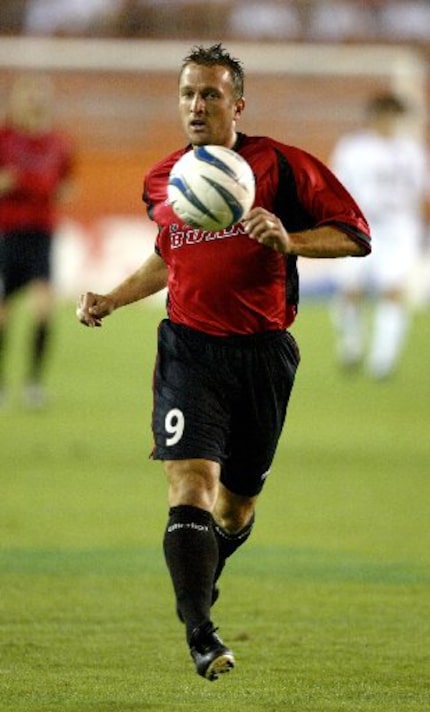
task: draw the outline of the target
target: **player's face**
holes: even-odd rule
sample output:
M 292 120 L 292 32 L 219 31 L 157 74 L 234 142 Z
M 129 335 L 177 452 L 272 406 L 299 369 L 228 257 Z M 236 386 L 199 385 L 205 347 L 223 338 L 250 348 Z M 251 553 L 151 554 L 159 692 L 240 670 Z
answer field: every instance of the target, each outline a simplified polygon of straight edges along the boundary
M 219 65 L 211 66 L 204 66 L 192 63 L 184 68 L 180 77 L 179 86 L 179 108 L 180 116 L 185 133 L 192 144 L 197 145 L 214 144 L 232 148 L 236 139 L 236 123 L 244 107 L 244 98 L 236 99 L 230 72 L 224 67 Z
M 23 76 L 17 80 L 13 88 L 10 99 L 10 104 L 8 108 L 10 120 L 15 127 L 24 131 L 32 132 L 36 133 L 45 131 L 50 127 L 52 119 L 53 88 L 50 81 L 47 77 Z

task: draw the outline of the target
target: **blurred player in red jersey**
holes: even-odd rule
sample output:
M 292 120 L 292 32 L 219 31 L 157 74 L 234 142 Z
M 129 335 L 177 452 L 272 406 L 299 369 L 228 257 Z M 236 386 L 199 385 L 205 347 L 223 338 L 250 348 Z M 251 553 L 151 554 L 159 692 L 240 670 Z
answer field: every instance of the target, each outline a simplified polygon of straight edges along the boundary
M 11 297 L 23 288 L 28 288 L 34 319 L 34 326 L 27 377 L 24 394 L 29 407 L 41 407 L 45 401 L 42 377 L 45 363 L 53 304 L 53 293 L 51 285 L 51 256 L 56 204 L 64 197 L 69 187 L 72 168 L 72 153 L 69 141 L 53 128 L 53 86 L 46 76 L 23 75 L 13 84 L 4 124 L 0 129 L 0 398 L 3 402 L 6 397 L 4 366 L 6 335 Z
M 370 236 L 366 220 L 346 190 L 326 167 L 308 153 L 265 137 L 251 137 L 237 131 L 237 124 L 245 107 L 242 65 L 219 44 L 206 49 L 198 46 L 184 59 L 179 78 L 179 112 L 189 144 L 163 159 L 146 176 L 143 195 L 150 216 L 158 226 L 154 253 L 136 272 L 105 296 L 88 292 L 80 297 L 76 313 L 82 323 L 96 328 L 113 310 L 151 295 L 168 285 L 167 318 L 160 323 L 154 382 L 154 458 L 163 460 L 168 482 L 169 516 L 164 537 L 164 552 L 173 585 L 178 616 L 185 624 L 187 642 L 198 674 L 212 681 L 235 665 L 233 653 L 216 634 L 209 610 L 218 596 L 217 581 L 227 558 L 250 537 L 256 503 L 269 472 L 283 426 L 300 354 L 288 329 L 296 315 L 298 299 L 297 257 L 363 256 L 370 252 Z M 219 144 L 236 150 L 250 163 L 256 178 L 255 206 L 242 222 L 220 232 L 197 231 L 180 222 L 166 200 L 169 173 L 176 160 L 194 145 Z

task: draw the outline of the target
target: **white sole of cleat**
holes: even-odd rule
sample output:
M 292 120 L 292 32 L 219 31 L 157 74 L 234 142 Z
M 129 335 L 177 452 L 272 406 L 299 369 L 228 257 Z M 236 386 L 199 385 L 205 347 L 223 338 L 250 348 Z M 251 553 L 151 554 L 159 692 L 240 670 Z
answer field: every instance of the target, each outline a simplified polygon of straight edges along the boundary
M 234 658 L 232 654 L 226 653 L 227 654 L 222 654 L 214 660 L 212 662 L 208 667 L 205 673 L 206 679 L 211 680 L 215 680 L 222 674 L 229 672 L 235 665 Z

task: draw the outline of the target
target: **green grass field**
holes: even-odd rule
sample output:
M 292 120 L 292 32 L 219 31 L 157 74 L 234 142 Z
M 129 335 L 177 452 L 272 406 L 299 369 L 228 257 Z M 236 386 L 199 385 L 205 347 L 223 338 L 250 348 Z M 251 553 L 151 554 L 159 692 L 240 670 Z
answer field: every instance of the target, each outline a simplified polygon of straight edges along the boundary
M 0 582 L 0 710 L 12 712 L 178 712 L 428 712 L 430 705 L 430 386 L 428 371 L 430 348 L 429 313 L 417 313 L 398 376 L 389 382 L 374 385 L 361 375 L 350 377 L 337 373 L 333 357 L 333 339 L 326 304 L 304 303 L 294 332 L 302 348 L 302 362 L 279 452 L 259 507 L 254 536 L 228 565 L 213 616 L 222 636 L 237 654 L 237 669 L 213 684 L 196 676 L 175 615 L 173 599 L 160 544 L 166 518 L 165 483 L 160 464 L 150 461 L 150 393 L 156 324 L 161 312 L 154 306 L 132 306 L 112 316 L 101 330 L 83 329 L 74 318 L 74 305 L 62 305 L 57 319 L 57 342 L 49 376 L 53 402 L 44 412 L 25 412 L 19 400 L 25 318 L 23 312 L 12 335 L 10 365 L 14 394 L 9 407 L 0 413 Z

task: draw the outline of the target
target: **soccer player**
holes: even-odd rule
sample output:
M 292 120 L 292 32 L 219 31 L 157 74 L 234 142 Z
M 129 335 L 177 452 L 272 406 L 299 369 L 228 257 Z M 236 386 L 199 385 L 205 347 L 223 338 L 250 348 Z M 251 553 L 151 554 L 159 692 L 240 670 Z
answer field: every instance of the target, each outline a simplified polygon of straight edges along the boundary
M 52 239 L 55 223 L 55 208 L 58 201 L 64 197 L 70 183 L 73 162 L 70 141 L 53 128 L 53 87 L 46 76 L 24 75 L 15 82 L 10 95 L 5 122 L 0 129 L 0 404 L 6 400 L 4 369 L 6 330 L 10 314 L 11 298 L 22 288 L 28 289 L 34 320 L 34 326 L 24 396 L 29 407 L 42 407 L 46 401 L 42 380 L 47 352 L 53 303 L 53 292 L 51 284 L 51 261 Z
M 424 237 L 425 200 L 428 183 L 425 146 L 408 130 L 409 109 L 403 98 L 391 93 L 383 93 L 371 97 L 367 107 L 367 125 L 361 129 L 341 137 L 334 149 L 331 161 L 333 171 L 360 204 L 370 224 L 373 240 L 372 255 L 360 265 L 354 260 L 344 260 L 337 271 L 337 293 L 333 311 L 338 341 L 338 354 L 341 366 L 348 369 L 359 367 L 366 353 L 366 369 L 371 378 L 381 380 L 391 376 L 400 359 L 410 318 L 410 310 L 407 303 L 407 284 L 420 253 Z M 366 344 L 365 315 L 366 298 L 372 296 L 372 325 L 369 344 Z
M 219 44 L 207 48 L 196 46 L 183 61 L 179 77 L 179 113 L 188 144 L 160 161 L 145 177 L 143 197 L 149 214 L 158 227 L 154 254 L 133 274 L 105 296 L 89 292 L 80 296 L 76 313 L 82 323 L 96 328 L 113 310 L 151 295 L 168 285 L 167 318 L 160 323 L 154 381 L 153 431 L 155 443 L 153 457 L 163 461 L 168 483 L 169 514 L 164 537 L 165 557 L 174 588 L 178 615 L 185 625 L 186 638 L 198 674 L 211 681 L 234 666 L 234 655 L 218 636 L 209 612 L 218 595 L 217 582 L 227 558 L 246 542 L 253 527 L 255 505 L 269 473 L 283 425 L 299 359 L 299 349 L 288 329 L 296 316 L 298 297 L 297 256 L 312 257 L 362 256 L 370 252 L 370 236 L 366 220 L 348 193 L 326 167 L 306 152 L 265 137 L 251 137 L 236 130 L 245 107 L 243 65 Z M 174 214 L 166 199 L 169 173 L 174 164 L 192 145 L 218 144 L 235 150 L 250 163 L 256 178 L 256 203 L 245 219 L 227 230 L 209 233 L 188 228 Z

